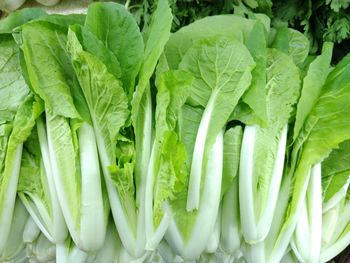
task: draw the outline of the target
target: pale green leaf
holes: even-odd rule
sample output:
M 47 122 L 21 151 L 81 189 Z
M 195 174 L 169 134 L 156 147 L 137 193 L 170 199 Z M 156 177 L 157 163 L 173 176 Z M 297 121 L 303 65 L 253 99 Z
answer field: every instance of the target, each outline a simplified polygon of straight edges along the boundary
M 325 43 L 323 47 L 323 51 L 321 55 L 316 58 L 310 65 L 306 76 L 303 81 L 303 86 L 300 98 L 297 107 L 296 119 L 294 127 L 293 140 L 295 140 L 298 135 L 301 128 L 308 115 L 316 102 L 326 81 L 328 75 L 330 71 L 330 65 L 332 54 L 332 43 Z
M 2 34 L 0 37 L 0 124 L 5 123 L 8 121 L 12 121 L 14 117 L 19 106 L 30 92 L 28 87 L 23 79 L 19 62 L 19 49 L 14 41 L 11 36 L 12 35 Z
M 237 176 L 239 165 L 241 146 L 243 132 L 242 131 L 242 127 L 238 126 L 231 128 L 225 132 L 224 137 L 223 173 L 222 179 L 221 198 L 229 188 L 234 178 Z
M 139 71 L 144 55 L 144 46 L 142 36 L 138 26 L 132 16 L 123 5 L 115 3 L 94 3 L 89 6 L 86 19 L 85 26 L 92 33 L 112 52 L 119 62 L 121 67 L 123 85 L 126 92 L 130 97 L 134 90 L 135 79 Z
M 350 141 L 348 140 L 340 144 L 338 149 L 333 150 L 329 156 L 322 163 L 322 185 L 323 189 L 324 201 L 325 203 L 327 201 L 343 187 L 344 187 L 349 179 L 350 175 Z
M 54 25 L 47 22 L 35 22 L 26 24 L 22 28 L 22 38 L 23 44 L 22 48 L 31 85 L 34 90 L 45 102 L 46 107 L 51 110 L 56 114 L 71 118 L 80 118 L 75 106 L 72 95 L 73 91 L 71 89 L 77 90 L 72 66 L 66 48 L 66 43 L 67 39 L 64 30 Z

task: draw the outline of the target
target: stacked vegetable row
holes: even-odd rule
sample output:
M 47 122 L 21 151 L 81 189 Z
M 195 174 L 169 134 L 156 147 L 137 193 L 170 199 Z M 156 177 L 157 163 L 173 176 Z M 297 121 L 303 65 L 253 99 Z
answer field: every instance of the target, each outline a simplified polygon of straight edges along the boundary
M 160 0 L 146 31 L 142 34 L 133 18 L 122 5 L 111 3 L 95 3 L 90 6 L 87 15 L 47 15 L 39 9 L 25 9 L 11 15 L 0 23 L 0 234 L 0 254 L 3 261 L 25 262 L 28 257 L 40 262 L 105 262 L 184 261 L 217 262 L 325 262 L 335 256 L 350 243 L 350 207 L 348 201 L 350 143 L 350 55 L 334 67 L 330 66 L 333 45 L 325 42 L 322 54 L 317 57 L 309 57 L 309 43 L 301 33 L 284 27 L 272 28 L 267 17 L 257 14 L 249 19 L 233 15 L 214 16 L 200 20 L 170 35 L 172 16 L 167 1 Z

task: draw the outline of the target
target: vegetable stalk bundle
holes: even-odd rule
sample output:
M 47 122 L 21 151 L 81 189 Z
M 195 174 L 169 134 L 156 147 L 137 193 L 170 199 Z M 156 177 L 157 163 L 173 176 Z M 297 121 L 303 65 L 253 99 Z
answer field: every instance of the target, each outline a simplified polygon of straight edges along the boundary
M 1 261 L 74 262 L 176 262 L 187 261 L 210 262 L 325 262 L 334 257 L 350 243 L 349 181 L 350 101 L 350 55 L 335 65 L 331 65 L 332 43 L 324 43 L 322 53 L 315 57 L 309 56 L 309 42 L 303 34 L 286 27 L 273 28 L 265 15 L 257 14 L 247 18 L 236 15 L 223 15 L 203 18 L 171 34 L 172 13 L 166 0 L 159 0 L 147 30 L 142 33 L 134 19 L 124 6 L 116 3 L 95 3 L 90 5 L 86 15 L 48 15 L 40 9 L 22 9 L 0 22 L 0 255 Z

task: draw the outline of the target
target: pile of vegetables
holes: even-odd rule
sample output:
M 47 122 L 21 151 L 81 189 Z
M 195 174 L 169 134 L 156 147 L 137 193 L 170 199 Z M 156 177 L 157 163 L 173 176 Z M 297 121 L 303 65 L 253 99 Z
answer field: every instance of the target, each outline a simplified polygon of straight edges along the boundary
M 268 16 L 252 13 L 249 18 L 236 15 L 220 15 L 203 18 L 171 34 L 172 14 L 167 0 L 159 0 L 145 31 L 141 32 L 135 19 L 124 6 L 116 3 L 95 3 L 90 5 L 86 15 L 47 15 L 42 9 L 24 9 L 13 13 L 0 22 L 0 262 L 192 262 L 326 262 L 341 252 L 350 242 L 350 206 L 348 193 L 350 180 L 350 54 L 335 65 L 331 65 L 333 44 L 325 42 L 320 56 L 309 56 L 309 40 L 302 33 L 284 26 L 272 27 Z

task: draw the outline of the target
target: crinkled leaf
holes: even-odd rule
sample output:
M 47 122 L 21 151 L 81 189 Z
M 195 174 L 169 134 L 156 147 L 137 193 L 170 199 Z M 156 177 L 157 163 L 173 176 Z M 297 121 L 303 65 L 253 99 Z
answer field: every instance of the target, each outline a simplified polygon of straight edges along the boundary
M 134 226 L 137 224 L 135 220 L 137 218 L 136 213 L 135 192 L 135 188 L 133 178 L 134 169 L 133 167 L 133 163 L 126 163 L 122 166 L 113 165 L 109 168 L 110 172 L 111 178 L 115 186 L 118 190 L 119 197 L 122 201 L 121 203 L 123 207 L 127 217 L 130 225 Z
M 79 90 L 76 86 L 75 78 L 72 66 L 66 48 L 66 43 L 67 39 L 64 30 L 49 23 L 40 21 L 26 24 L 22 28 L 22 38 L 23 44 L 22 48 L 31 85 L 34 90 L 45 102 L 46 107 L 51 110 L 56 114 L 71 118 L 79 118 L 80 116 L 75 107 L 72 95 L 73 91 L 70 89 Z
M 5 161 L 4 165 L 4 169 L 0 175 L 0 211 L 3 211 L 4 207 L 4 202 L 6 198 L 10 198 L 7 193 L 7 189 L 9 189 L 9 185 L 14 178 L 11 178 L 13 166 L 15 161 L 16 156 L 16 152 L 17 146 L 23 144 L 29 136 L 33 127 L 34 127 L 36 118 L 41 114 L 43 110 L 43 106 L 35 100 L 33 96 L 31 95 L 25 99 L 19 107 L 14 120 L 13 124 L 13 128 L 7 145 Z M 18 178 L 14 180 L 18 181 Z
M 269 187 L 271 184 L 271 178 L 273 174 L 275 162 L 278 162 L 277 157 L 277 151 L 283 128 L 287 125 L 294 106 L 299 96 L 300 88 L 299 72 L 291 57 L 275 49 L 269 49 L 268 52 L 266 78 L 267 76 L 267 84 L 266 88 L 267 92 L 266 98 L 267 112 L 267 127 L 257 127 L 255 136 L 254 147 L 254 152 L 253 169 L 255 189 L 254 193 L 257 210 L 257 215 L 264 210 L 269 194 Z
M 179 128 L 178 122 L 181 115 L 181 108 L 185 103 L 189 93 L 190 86 L 193 80 L 192 76 L 186 72 L 178 71 L 170 71 L 160 74 L 158 86 L 156 116 L 156 141 L 153 147 L 157 155 L 154 159 L 155 163 L 154 186 L 154 216 L 153 221 L 155 226 L 158 226 L 163 216 L 163 206 L 164 202 L 177 198 L 175 193 L 183 191 L 183 183 L 185 175 L 184 168 L 184 163 L 186 159 L 186 150 L 184 145 L 179 141 L 179 137 L 177 133 Z
M 180 115 L 182 106 L 184 105 L 189 95 L 190 87 L 193 81 L 193 77 L 188 73 L 183 71 L 177 70 L 179 71 L 170 71 L 162 73 L 159 78 L 159 82 L 157 86 L 158 91 L 157 96 L 156 121 L 156 137 L 160 141 L 165 130 L 171 130 L 176 131 L 178 128 L 179 115 Z
M 184 162 L 186 158 L 186 153 L 184 145 L 178 141 L 178 137 L 176 133 L 172 131 L 166 131 L 163 136 L 162 143 L 160 147 L 159 168 L 156 179 L 154 187 L 154 225 L 158 226 L 162 218 L 163 214 L 163 208 L 164 202 L 177 198 L 177 193 L 183 190 L 183 177 L 185 176 L 184 169 Z

